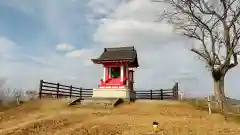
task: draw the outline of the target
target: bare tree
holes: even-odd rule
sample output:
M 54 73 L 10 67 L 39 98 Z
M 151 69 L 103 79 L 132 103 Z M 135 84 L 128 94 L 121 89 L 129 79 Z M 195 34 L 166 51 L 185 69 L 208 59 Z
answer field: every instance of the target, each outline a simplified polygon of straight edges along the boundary
M 7 101 L 13 99 L 14 101 L 15 99 L 18 106 L 20 104 L 20 100 L 22 97 L 22 90 L 18 89 L 14 88 L 16 89 L 14 89 L 7 87 L 6 82 L 7 82 L 6 79 L 3 78 L 2 80 L 0 77 L 0 85 L 1 99 L 2 101 L 7 102 Z
M 154 0 L 154 2 L 162 2 L 169 5 L 169 9 L 165 10 L 161 17 L 162 20 L 167 20 L 171 24 L 172 24 L 176 32 L 196 41 L 198 41 L 197 45 L 191 48 L 191 51 L 197 54 L 201 59 L 205 61 L 207 66 L 211 72 L 214 82 L 214 90 L 219 109 L 223 112 L 227 113 L 228 110 L 225 96 L 224 87 L 224 79 L 227 72 L 231 69 L 238 65 L 238 61 L 237 57 L 240 53 L 240 4 L 239 0 Z
M 5 98 L 14 100 L 15 102 L 16 100 L 17 105 L 20 105 L 20 101 L 22 97 L 22 90 L 14 88 L 15 89 L 8 88 L 4 90 L 4 92 Z
M 18 89 L 14 89 L 13 92 L 14 95 L 13 96 L 15 97 L 17 105 L 20 105 L 20 101 L 22 96 L 22 90 Z
M 6 80 L 2 78 L 0 78 L 0 98 L 1 104 L 3 99 L 4 93 L 4 88 Z
M 6 81 L 4 80 L 6 79 L 1 79 L 0 77 L 0 90 L 2 90 Z

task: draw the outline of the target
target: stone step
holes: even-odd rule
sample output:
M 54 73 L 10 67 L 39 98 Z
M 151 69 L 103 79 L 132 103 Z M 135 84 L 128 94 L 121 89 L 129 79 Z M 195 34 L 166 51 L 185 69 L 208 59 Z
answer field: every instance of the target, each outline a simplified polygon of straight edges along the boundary
M 100 106 L 105 108 L 112 107 L 117 106 L 115 105 L 122 103 L 120 102 L 124 102 L 121 99 L 117 98 L 88 98 L 80 100 L 80 98 L 76 99 L 75 99 L 69 103 L 69 105 L 73 105 L 80 104 L 86 106 L 88 105 L 93 106 Z
M 81 102 L 82 99 L 80 98 L 71 98 L 67 100 L 69 101 L 68 104 L 69 106 L 74 105 L 75 105 L 80 102 Z

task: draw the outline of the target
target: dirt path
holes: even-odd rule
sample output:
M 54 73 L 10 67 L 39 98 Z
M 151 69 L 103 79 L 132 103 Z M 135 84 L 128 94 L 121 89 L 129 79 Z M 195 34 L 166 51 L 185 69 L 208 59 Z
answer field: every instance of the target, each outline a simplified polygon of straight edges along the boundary
M 0 117 L 5 118 L 0 121 L 0 134 L 3 135 L 110 135 L 108 134 L 117 135 L 144 135 L 152 133 L 152 127 L 151 125 L 153 121 L 159 121 L 161 130 L 163 130 L 158 134 L 171 135 L 236 135 L 240 134 L 240 127 L 238 124 L 230 122 L 225 122 L 221 116 L 214 114 L 210 116 L 206 112 L 195 110 L 190 106 L 182 103 L 180 104 L 172 104 L 142 103 L 138 103 L 128 105 L 124 105 L 114 109 L 107 109 L 109 110 L 77 107 L 68 107 L 59 101 L 36 101 L 36 103 L 27 104 L 20 107 L 11 109 L 1 113 Z M 29 110 L 24 113 L 16 113 L 19 110 Z M 35 107 L 37 103 L 38 107 Z

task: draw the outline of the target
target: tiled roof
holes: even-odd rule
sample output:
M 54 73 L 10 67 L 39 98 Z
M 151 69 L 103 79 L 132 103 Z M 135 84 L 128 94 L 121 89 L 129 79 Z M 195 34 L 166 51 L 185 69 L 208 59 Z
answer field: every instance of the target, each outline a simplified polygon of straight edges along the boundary
M 130 61 L 130 64 L 132 64 L 136 66 L 136 67 L 140 66 L 138 64 L 137 53 L 134 47 L 132 46 L 130 47 L 124 47 L 108 48 L 104 48 L 104 52 L 100 55 L 100 57 L 96 59 L 92 59 L 93 62 L 96 63 L 102 62 L 105 61 L 117 61 L 126 60 Z

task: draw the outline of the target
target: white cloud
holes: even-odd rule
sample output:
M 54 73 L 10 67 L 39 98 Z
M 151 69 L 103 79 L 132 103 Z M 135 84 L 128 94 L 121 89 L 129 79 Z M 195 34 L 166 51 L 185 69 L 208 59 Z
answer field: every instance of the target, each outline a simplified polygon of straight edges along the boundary
M 12 50 L 14 46 L 15 48 L 16 44 L 10 40 L 5 37 L 0 37 L 0 54 L 6 53 Z
M 97 30 L 94 35 L 94 40 L 99 43 L 112 45 L 131 44 L 135 46 L 146 46 L 146 44 L 150 45 L 162 43 L 178 37 L 174 37 L 172 31 L 172 27 L 164 23 L 156 22 L 157 16 L 163 9 L 161 4 L 154 4 L 150 2 L 152 1 L 146 0 L 133 0 L 131 1 L 127 1 L 123 2 L 116 8 L 114 12 L 109 13 L 107 18 L 103 19 L 102 20 Z M 93 0 L 91 1 L 97 1 Z
M 88 4 L 87 4 L 92 10 L 93 14 L 87 16 L 89 21 L 92 23 L 93 22 L 97 21 L 97 22 L 102 19 L 103 19 L 108 16 L 112 11 L 113 13 L 115 9 L 119 6 L 120 0 L 90 0 Z
M 70 44 L 60 44 L 56 45 L 56 50 L 63 51 L 70 51 L 74 49 L 74 47 Z
M 169 39 L 174 37 L 172 33 L 171 32 L 171 27 L 169 27 L 169 25 L 151 22 L 143 22 L 139 20 L 127 19 L 128 20 L 120 19 L 108 19 L 104 21 L 104 22 L 97 30 L 97 31 L 94 36 L 95 41 L 105 44 L 107 43 L 122 44 L 128 43 L 132 44 L 137 45 L 155 44 L 160 42 L 169 41 Z
M 160 12 L 165 11 L 163 10 L 167 8 L 167 5 L 163 5 L 163 3 L 152 3 L 151 1 L 147 0 L 130 0 L 132 1 L 128 1 L 122 2 L 122 4 L 116 8 L 115 12 L 113 14 L 109 15 L 114 18 L 123 19 L 123 18 L 128 19 L 132 19 L 139 20 L 144 22 L 145 21 L 149 22 L 156 21 L 158 20 L 157 16 L 158 16 Z
M 79 87 L 83 86 L 88 88 L 91 87 L 96 87 L 98 80 L 98 76 L 101 76 L 101 69 L 97 66 L 92 64 L 91 60 L 86 58 L 90 57 L 91 53 L 87 51 L 83 51 L 83 57 L 77 57 L 75 58 L 67 57 L 64 55 L 59 55 L 53 51 L 44 53 L 42 56 L 26 56 L 24 61 L 19 62 L 15 61 L 11 61 L 4 59 L 0 59 L 0 64 L 5 66 L 0 66 L 0 76 L 6 77 L 13 88 L 31 89 L 35 89 L 38 87 L 40 78 L 48 81 L 54 81 L 69 85 L 73 85 Z M 92 82 L 97 82 L 95 83 Z
M 84 52 L 83 48 L 82 50 L 77 50 L 70 52 L 69 52 L 65 55 L 68 57 L 81 57 Z
M 70 59 L 72 59 L 79 60 L 79 64 L 80 63 L 85 66 L 94 66 L 94 65 L 91 60 L 93 58 L 98 57 L 99 53 L 102 53 L 100 52 L 104 49 L 103 48 L 101 49 L 98 47 L 92 47 L 90 48 L 85 48 L 71 51 L 66 53 L 65 56 Z

